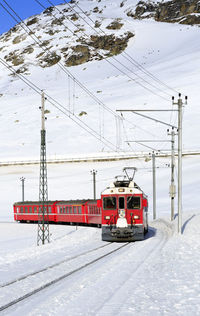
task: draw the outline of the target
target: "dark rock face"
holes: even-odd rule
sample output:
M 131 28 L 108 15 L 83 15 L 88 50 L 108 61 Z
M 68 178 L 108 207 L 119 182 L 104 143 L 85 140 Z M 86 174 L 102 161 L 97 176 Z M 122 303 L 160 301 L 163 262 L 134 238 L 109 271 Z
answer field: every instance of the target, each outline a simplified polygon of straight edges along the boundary
M 5 56 L 4 58 L 6 61 L 7 62 L 12 62 L 13 67 L 14 66 L 18 66 L 24 63 L 24 59 L 23 56 L 21 56 L 20 52 L 17 50 L 14 51 Z
M 169 1 L 160 5 L 156 13 L 155 18 L 157 21 L 172 22 L 178 22 L 182 24 L 200 24 L 200 17 L 197 16 L 193 13 L 200 13 L 200 4 L 198 0 L 192 0 L 185 1 L 178 0 L 174 1 Z
M 62 56 L 57 55 L 56 52 L 52 52 L 47 55 L 44 56 L 46 57 L 41 57 L 43 58 L 39 60 L 39 63 L 42 68 L 50 67 L 54 65 L 60 61 L 61 57 Z
M 128 32 L 124 35 L 126 36 L 118 37 L 112 34 L 110 35 L 106 35 L 102 36 L 94 35 L 90 36 L 91 40 L 88 44 L 88 45 L 93 47 L 97 50 L 100 49 L 108 51 L 107 56 L 111 56 L 119 54 L 127 47 L 129 39 L 134 36 L 134 34 L 130 32 Z
M 89 50 L 88 46 L 78 45 L 74 47 L 72 47 L 73 53 L 71 56 L 66 59 L 65 64 L 66 66 L 71 67 L 69 66 L 74 66 L 82 64 L 89 61 L 91 56 L 90 54 L 90 50 Z
M 136 19 L 153 18 L 157 21 L 175 23 L 173 22 L 177 22 L 181 24 L 188 24 L 192 25 L 196 24 L 200 24 L 200 16 L 194 14 L 200 13 L 200 0 L 173 0 L 162 3 L 160 2 L 148 1 L 150 2 L 139 1 L 136 8 L 135 12 L 130 11 L 126 14 Z
M 131 32 L 127 32 L 124 36 L 118 37 L 112 34 L 110 35 L 105 35 L 101 36 L 95 35 L 91 35 L 90 41 L 83 39 L 80 40 L 81 44 L 76 46 L 71 47 L 72 53 L 69 53 L 68 48 L 64 48 L 61 50 L 64 56 L 65 60 L 65 64 L 67 67 L 76 66 L 85 63 L 94 59 L 99 60 L 103 59 L 103 55 L 109 57 L 119 54 L 127 47 L 129 39 L 135 35 Z M 106 53 L 100 55 L 97 50 L 104 50 Z
M 116 30 L 121 29 L 121 28 L 123 25 L 124 24 L 119 22 L 119 21 L 116 20 L 114 21 L 106 27 L 107 29 Z

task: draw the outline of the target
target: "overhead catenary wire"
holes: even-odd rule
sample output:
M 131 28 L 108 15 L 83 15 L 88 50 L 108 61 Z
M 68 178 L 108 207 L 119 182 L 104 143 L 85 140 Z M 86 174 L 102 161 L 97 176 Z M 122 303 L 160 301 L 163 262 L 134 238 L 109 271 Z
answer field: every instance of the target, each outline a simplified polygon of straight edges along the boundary
M 75 83 L 76 83 L 93 98 L 98 104 L 102 106 L 116 117 L 116 116 L 115 112 L 114 112 L 101 101 L 94 95 L 83 85 L 64 67 L 61 63 L 59 63 L 59 67 L 60 65 L 63 71 L 64 70 L 73 81 Z M 42 46 L 43 43 L 35 36 L 35 38 L 33 38 L 33 34 L 31 34 L 31 30 L 10 6 L 7 2 L 8 1 L 3 0 L 7 5 L 15 14 L 25 26 L 24 28 L 21 24 L 23 28 L 34 40 L 43 50 L 46 54 L 51 53 L 50 49 L 44 49 Z M 1 6 L 13 17 L 18 24 L 19 22 L 1 3 L 0 3 Z M 70 115 L 72 114 L 73 116 L 73 113 L 69 113 Z M 83 122 L 79 119 L 82 124 Z M 94 132 L 96 133 L 97 132 L 93 130 L 93 132 Z M 101 140 L 101 136 L 100 134 L 100 138 Z M 27 30 L 28 28 L 29 32 Z M 88 125 L 87 128 L 89 128 Z M 112 146 L 114 146 L 113 143 Z M 134 126 L 136 126 L 135 124 Z M 39 44 L 40 43 L 42 44 Z M 76 118 L 77 120 L 77 117 Z
M 45 96 L 50 104 L 61 112 L 68 117 L 75 123 L 80 127 L 86 131 L 100 141 L 109 148 L 113 150 L 115 149 L 115 145 L 104 137 L 103 137 L 90 127 L 84 122 L 79 119 L 78 117 L 74 116 L 72 112 L 71 112 L 67 109 L 61 104 L 53 98 L 46 93 L 45 92 Z M 22 75 L 17 73 L 16 72 L 13 68 L 13 67 L 9 65 L 1 58 L 0 59 L 0 63 L 10 71 L 14 74 L 18 76 L 23 82 L 36 92 L 36 93 L 41 95 L 42 89 L 41 89 L 29 80 Z
M 152 74 L 136 61 L 129 55 L 125 52 L 122 52 L 121 55 L 134 65 L 141 71 L 147 75 L 152 79 L 156 81 L 163 86 L 168 89 L 176 93 L 178 93 L 179 92 L 167 85 L 159 79 Z M 99 35 L 100 35 L 98 31 L 92 26 L 87 22 L 87 20 L 82 17 L 70 4 L 65 1 L 64 1 L 70 8 L 70 9 L 74 11 L 76 15 L 80 18 L 94 31 Z M 95 23 L 88 14 L 85 13 L 78 4 L 77 1 L 74 6 L 77 6 L 84 15 L 94 24 L 96 24 Z M 59 10 L 52 1 L 53 0 L 46 0 L 49 4 L 53 6 L 58 12 L 66 18 L 66 15 L 63 14 L 63 11 Z M 78 28 L 78 26 L 69 19 L 68 19 L 70 23 L 71 23 L 80 31 L 85 35 L 88 37 L 88 35 L 87 34 L 82 32 L 82 30 Z M 130 69 L 125 66 L 120 62 L 113 56 L 111 58 L 118 62 L 127 69 L 130 70 Z M 101 26 L 98 26 L 102 33 L 106 35 L 106 32 L 99 27 Z M 170 124 L 172 121 L 172 112 L 170 118 Z M 166 95 L 170 96 L 170 94 L 166 93 Z M 144 79 L 140 76 L 139 77 L 140 79 Z M 34 0 L 37 2 L 39 2 L 39 0 Z M 126 57 L 127 55 L 129 58 L 129 59 Z M 128 144 L 129 146 L 131 145 L 129 144 Z M 134 72 L 133 73 L 136 75 Z M 145 81 L 148 83 L 146 80 Z
M 66 17 L 63 13 L 63 11 L 59 10 L 54 4 L 51 0 L 45 0 L 53 7 L 62 15 L 66 18 Z M 70 23 L 71 23 L 86 36 L 88 37 L 88 35 L 84 32 L 82 32 L 74 22 L 69 19 L 68 19 Z M 94 31 L 98 33 L 95 29 L 96 28 L 91 27 L 88 22 L 79 15 L 76 10 L 72 9 L 78 14 L 78 16 L 84 20 L 84 22 L 88 24 Z M 47 8 L 40 3 L 42 2 L 38 0 L 34 0 L 41 6 L 45 9 Z M 124 118 L 129 124 L 133 125 L 138 128 L 138 127 L 137 125 L 136 125 Z M 178 93 L 178 92 L 169 87 L 163 83 L 164 86 L 168 88 Z M 85 14 L 83 10 L 80 8 L 82 12 L 86 15 L 86 17 L 90 18 L 89 16 Z M 110 57 L 118 62 L 118 61 L 114 56 Z M 56 15 L 51 12 L 50 14 L 55 17 L 55 16 Z M 71 8 L 73 7 L 68 3 L 65 1 L 69 6 Z M 146 132 L 144 128 L 139 127 L 140 129 L 141 129 Z M 130 69 L 123 65 L 125 67 L 129 70 L 131 70 Z M 105 34 L 106 34 L 103 30 L 101 31 Z M 164 98 L 164 99 L 168 101 L 168 99 Z M 91 19 L 93 22 L 93 23 L 95 22 Z M 121 65 L 123 64 L 119 62 Z M 171 120 L 170 118 L 170 122 L 171 124 Z M 107 58 L 106 61 L 108 61 Z M 171 95 L 167 94 L 168 95 L 170 96 Z M 79 7 L 78 4 L 77 6 Z M 129 75 L 128 77 L 130 78 Z M 133 77 L 132 79 L 134 80 Z M 148 132 L 149 134 L 149 131 Z
M 152 79 L 154 80 L 161 85 L 170 90 L 178 94 L 179 92 L 162 81 L 154 75 L 143 66 L 139 63 L 131 56 L 126 52 L 122 52 L 121 55 L 127 60 L 131 63 L 142 72 L 144 73 Z M 79 6 L 77 2 L 74 5 L 74 7 L 68 2 L 64 0 L 64 3 L 68 5 L 71 9 L 72 10 L 92 29 L 97 33 L 99 34 L 99 33 L 96 28 L 92 26 L 83 18 L 81 16 L 74 8 L 76 6 L 86 17 L 87 18 L 95 25 L 95 21 L 88 15 L 85 13 L 83 9 Z M 106 35 L 106 32 L 99 26 L 97 26 L 98 29 L 105 35 Z M 52 1 L 50 0 L 46 0 L 52 5 L 53 5 Z M 55 8 L 55 5 L 54 6 Z
M 125 76 L 129 78 L 132 81 L 151 93 L 159 97 L 168 102 L 169 100 L 151 89 L 143 84 L 132 77 L 127 73 L 111 62 L 108 58 L 104 58 L 104 56 L 100 53 L 98 53 L 107 63 L 116 69 Z M 132 71 L 133 74 L 141 80 L 143 81 L 150 86 L 163 93 L 167 95 L 168 96 L 172 96 L 161 89 L 150 82 L 149 82 L 143 78 L 139 75 Z M 119 65 L 126 69 L 129 73 L 131 72 L 130 68 L 129 68 L 112 55 L 111 58 L 112 59 L 116 61 Z M 67 20 L 76 27 L 81 33 L 87 37 L 89 37 L 89 35 L 84 32 L 70 19 Z M 47 0 L 54 8 L 66 18 L 66 14 L 65 16 L 62 11 L 55 6 L 52 1 L 48 0 Z M 36 2 L 42 7 L 45 9 L 47 8 L 38 0 L 33 0 Z M 74 35 L 80 39 L 80 37 L 76 34 L 73 33 L 73 31 L 71 31 L 73 34 Z M 56 15 L 51 12 L 50 14 L 55 17 L 55 16 Z M 66 27 L 68 30 L 68 27 L 63 23 Z
M 12 13 L 10 13 L 8 9 L 1 3 L 0 4 L 7 13 L 18 23 L 22 22 L 20 23 L 21 26 L 25 31 L 44 52 L 46 54 L 50 54 L 53 52 L 48 47 L 44 48 L 43 45 L 42 41 L 34 34 L 32 34 L 31 28 L 29 28 L 18 14 L 12 8 L 8 3 L 6 0 L 3 0 L 11 11 L 16 15 L 19 20 L 18 20 L 14 17 Z M 98 98 L 84 85 L 60 62 L 57 63 L 57 64 L 61 69 L 65 73 L 84 91 L 98 104 L 105 108 L 105 109 L 113 115 L 116 116 L 116 113 L 111 109 L 107 106 Z
M 11 11 L 16 15 L 18 19 L 16 19 L 10 11 L 1 3 L 0 4 L 7 13 L 14 19 L 16 23 L 21 23 L 20 25 L 24 30 L 33 40 L 44 52 L 46 54 L 50 54 L 52 50 L 46 47 L 46 50 L 43 46 L 43 42 L 34 34 L 32 32 L 30 27 L 26 25 L 26 24 L 16 12 L 12 8 L 8 3 L 7 1 L 3 0 Z M 96 103 L 101 106 L 108 111 L 113 115 L 116 117 L 117 116 L 115 112 L 104 104 L 101 100 L 100 100 L 90 91 L 76 78 L 72 75 L 70 71 L 65 68 L 63 64 L 59 62 L 57 63 L 61 70 L 63 71 L 67 74 L 68 78 L 70 78 L 84 91 L 92 98 L 93 98 Z M 136 127 L 141 129 L 141 128 L 131 122 L 127 120 L 126 120 L 128 123 Z

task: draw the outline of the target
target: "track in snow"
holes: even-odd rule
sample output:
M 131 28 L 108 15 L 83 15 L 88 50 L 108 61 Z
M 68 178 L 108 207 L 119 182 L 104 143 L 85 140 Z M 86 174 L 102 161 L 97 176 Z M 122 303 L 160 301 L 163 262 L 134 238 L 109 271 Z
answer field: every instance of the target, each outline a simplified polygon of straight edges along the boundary
M 40 271 L 30 274 L 3 286 L 8 289 L 5 293 L 1 293 L 1 296 L 5 302 L 9 296 L 10 297 L 14 295 L 18 296 L 18 293 L 23 292 L 24 288 L 26 293 L 18 297 L 13 298 L 5 304 L 0 307 L 0 311 L 3 311 L 16 304 L 22 301 L 60 281 L 67 278 L 73 274 L 82 270 L 87 267 L 112 254 L 127 246 L 130 243 L 126 243 L 120 246 L 116 246 L 119 244 L 114 243 L 110 243 L 92 250 L 86 252 L 82 254 L 69 259 L 63 261 L 53 265 Z M 76 266 L 77 263 L 73 262 L 73 260 L 80 259 L 81 256 L 87 256 L 88 254 L 89 253 L 97 251 L 105 247 L 112 246 L 111 250 L 101 255 L 97 254 L 94 258 L 83 264 L 79 265 L 74 269 L 70 270 L 69 268 Z M 48 282 L 43 282 L 42 286 L 38 286 L 38 283 L 42 283 L 42 278 L 45 280 L 49 279 L 55 274 L 66 269 L 66 265 L 70 260 L 72 263 L 68 269 L 69 271 L 64 273 L 60 275 Z M 30 282 L 33 289 L 31 291 L 25 289 L 30 288 Z M 35 280 L 29 279 L 35 276 Z M 27 281 L 27 284 L 20 284 Z M 58 266 L 60 266 L 59 270 L 57 271 Z M 35 283 L 35 288 L 33 287 Z M 87 257 L 85 259 L 87 261 Z

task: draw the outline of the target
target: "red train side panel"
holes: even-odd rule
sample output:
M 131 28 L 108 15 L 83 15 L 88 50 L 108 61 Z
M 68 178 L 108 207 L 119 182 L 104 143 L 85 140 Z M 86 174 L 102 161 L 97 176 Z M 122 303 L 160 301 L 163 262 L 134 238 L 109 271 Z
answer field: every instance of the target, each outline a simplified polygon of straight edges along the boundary
M 101 210 L 100 206 L 101 202 L 100 200 L 72 200 L 70 201 L 48 201 L 48 205 L 45 204 L 45 208 L 48 206 L 48 217 L 45 219 L 52 223 L 73 223 L 78 224 L 97 225 L 101 225 Z M 42 203 L 37 201 L 32 202 L 26 201 L 28 202 L 19 202 L 14 204 L 14 220 L 22 222 L 38 222 L 38 218 L 39 210 L 42 206 Z

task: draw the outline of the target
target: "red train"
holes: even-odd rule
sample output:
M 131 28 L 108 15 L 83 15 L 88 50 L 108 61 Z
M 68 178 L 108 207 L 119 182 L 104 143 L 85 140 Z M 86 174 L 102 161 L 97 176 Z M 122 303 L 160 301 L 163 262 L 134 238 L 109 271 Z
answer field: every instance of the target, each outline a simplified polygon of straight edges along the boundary
M 46 216 L 45 220 L 47 220 L 51 223 L 85 224 L 88 225 L 101 225 L 101 200 L 87 200 L 82 200 L 60 201 L 48 201 L 48 204 L 45 204 L 44 207 L 48 208 L 48 219 Z M 35 201 L 33 202 L 27 201 L 25 202 L 18 202 L 14 204 L 14 220 L 21 222 L 31 222 L 33 223 L 38 221 L 39 208 L 42 208 L 42 202 Z
M 134 168 L 123 168 L 127 176 L 123 180 L 119 180 L 119 177 L 107 188 L 102 192 L 100 200 L 89 200 L 54 201 L 50 201 L 43 206 L 48 207 L 48 218 L 44 219 L 52 223 L 80 224 L 102 226 L 102 240 L 109 241 L 132 241 L 144 239 L 144 235 L 148 230 L 148 204 L 147 197 L 135 182 L 133 182 L 133 177 L 130 178 L 127 173 L 127 169 L 132 169 L 137 170 Z M 37 222 L 39 210 L 42 206 L 42 202 L 30 202 L 19 202 L 14 204 L 14 220 L 21 222 Z

